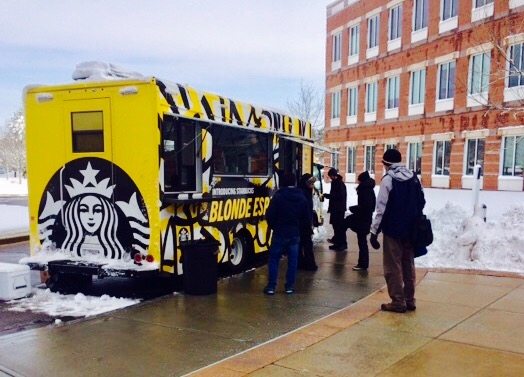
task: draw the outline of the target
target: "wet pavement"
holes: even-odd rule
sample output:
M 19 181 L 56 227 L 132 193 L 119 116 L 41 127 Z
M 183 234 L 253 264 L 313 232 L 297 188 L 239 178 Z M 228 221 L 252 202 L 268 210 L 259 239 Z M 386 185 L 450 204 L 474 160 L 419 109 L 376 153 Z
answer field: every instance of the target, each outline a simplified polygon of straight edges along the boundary
M 218 281 L 218 294 L 207 296 L 190 296 L 179 293 L 171 294 L 124 309 L 90 319 L 73 321 L 62 325 L 53 325 L 7 335 L 0 337 L 0 370 L 9 375 L 36 376 L 91 376 L 95 375 L 158 376 L 180 376 L 274 339 L 346 307 L 384 286 L 381 267 L 381 253 L 371 252 L 371 267 L 369 272 L 355 272 L 350 269 L 356 262 L 356 240 L 352 239 L 350 253 L 337 253 L 327 250 L 327 244 L 318 246 L 316 253 L 319 270 L 315 272 L 299 272 L 295 295 L 284 295 L 282 285 L 275 296 L 266 296 L 261 293 L 266 283 L 267 269 L 264 267 Z
M 75 320 L 59 325 L 54 324 L 0 336 L 0 376 L 175 376 L 188 375 L 192 377 L 287 376 L 377 376 L 381 377 L 408 376 L 524 376 L 524 276 L 490 276 L 495 273 L 454 271 L 450 272 L 417 270 L 417 311 L 403 314 L 380 312 L 380 304 L 388 301 L 381 270 L 381 253 L 372 251 L 370 272 L 357 272 L 350 270 L 356 261 L 356 240 L 351 238 L 349 253 L 330 252 L 325 244 L 317 246 L 316 254 L 319 271 L 299 273 L 296 295 L 284 295 L 282 285 L 275 296 L 265 296 L 261 292 L 266 283 L 266 267 L 219 280 L 217 295 L 193 296 L 176 293 L 145 301 L 138 305 L 89 319 Z M 10 250 L 10 254 L 17 254 L 17 248 Z M 282 282 L 284 264 L 280 276 Z
M 428 272 L 417 270 L 420 280 L 417 286 L 417 308 L 415 312 L 400 314 L 379 311 L 380 303 L 388 301 L 385 289 L 377 292 L 349 307 L 268 343 L 194 373 L 190 377 L 226 376 L 231 377 L 249 376 L 256 377 L 304 376 L 309 377 L 318 376 L 335 377 L 356 376 L 403 377 L 408 376 L 461 377 L 524 376 L 524 277 L 487 276 L 476 273 L 458 273 Z

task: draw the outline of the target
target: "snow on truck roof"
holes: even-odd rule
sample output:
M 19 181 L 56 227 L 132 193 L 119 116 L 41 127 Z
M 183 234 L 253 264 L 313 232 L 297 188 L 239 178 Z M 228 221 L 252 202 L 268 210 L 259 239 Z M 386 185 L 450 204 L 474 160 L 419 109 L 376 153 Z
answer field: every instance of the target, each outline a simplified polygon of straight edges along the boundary
M 131 86 L 139 82 L 159 82 L 165 86 L 164 96 L 180 99 L 175 106 L 190 113 L 195 110 L 187 98 L 195 95 L 204 101 L 210 98 L 220 102 L 217 106 L 222 106 L 225 102 L 232 108 L 242 108 L 247 119 L 236 118 L 237 121 L 241 120 L 243 127 L 252 125 L 249 120 L 255 119 L 250 115 L 263 116 L 275 119 L 276 130 L 281 128 L 277 124 L 294 123 L 300 129 L 299 134 L 291 135 L 311 142 L 311 135 L 307 135 L 305 131 L 309 122 L 294 116 L 290 115 L 283 111 L 265 106 L 258 106 L 242 101 L 234 100 L 212 92 L 198 90 L 186 84 L 181 84 L 151 76 L 145 76 L 137 72 L 131 71 L 113 64 L 95 61 L 78 63 L 72 75 L 73 83 L 59 85 L 27 86 L 24 90 L 24 98 L 29 91 L 39 92 L 39 100 L 52 100 L 53 94 L 42 92 L 58 90 L 84 85 L 88 87 L 102 83 L 107 86 L 109 82 L 119 86 L 131 85 L 121 89 L 121 94 L 129 94 L 137 90 Z M 253 127 L 254 131 L 266 132 L 269 130 L 259 127 Z M 217 123 L 222 123 L 213 116 L 208 120 Z M 218 108 L 210 111 L 220 115 Z M 200 103 L 197 107 L 202 114 L 202 107 Z M 233 122 L 228 122 L 229 126 L 234 126 Z M 290 134 L 284 130 L 283 134 Z

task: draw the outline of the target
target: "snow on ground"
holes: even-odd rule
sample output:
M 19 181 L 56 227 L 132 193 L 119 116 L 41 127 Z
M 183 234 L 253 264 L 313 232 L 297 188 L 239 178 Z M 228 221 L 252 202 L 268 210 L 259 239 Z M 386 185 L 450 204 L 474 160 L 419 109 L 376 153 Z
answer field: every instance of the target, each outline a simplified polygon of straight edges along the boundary
M 137 299 L 117 298 L 104 295 L 100 297 L 87 296 L 81 293 L 74 295 L 65 295 L 52 292 L 48 289 L 34 289 L 30 297 L 17 300 L 12 300 L 8 302 L 9 306 L 8 310 L 18 312 L 28 311 L 45 313 L 51 316 L 58 317 L 87 317 L 122 308 L 136 304 L 141 301 Z
M 421 267 L 450 268 L 501 271 L 524 273 L 524 192 L 479 191 L 479 203 L 487 206 L 487 222 L 477 217 L 473 217 L 473 194 L 471 190 L 457 190 L 425 188 L 426 206 L 424 212 L 432 222 L 434 237 L 434 243 L 429 246 L 427 255 L 416 259 L 416 266 Z M 356 184 L 347 184 L 348 200 L 348 206 L 357 204 Z M 330 184 L 324 184 L 324 192 L 329 192 Z M 378 193 L 378 184 L 374 190 Z M 327 209 L 327 200 L 323 205 Z
M 29 216 L 27 207 L 6 205 L 0 204 L 0 239 L 3 236 L 9 236 L 21 233 L 26 233 L 29 226 Z M 0 175 L 0 196 L 27 196 L 27 183 L 24 178 L 20 184 L 17 178 L 6 178 L 5 175 Z
M 14 177 L 7 178 L 3 175 L 0 175 L 0 195 L 8 195 L 23 196 L 27 196 L 28 191 L 27 188 L 27 183 L 26 179 L 22 179 L 22 183 L 19 183 L 18 178 L 12 178 Z

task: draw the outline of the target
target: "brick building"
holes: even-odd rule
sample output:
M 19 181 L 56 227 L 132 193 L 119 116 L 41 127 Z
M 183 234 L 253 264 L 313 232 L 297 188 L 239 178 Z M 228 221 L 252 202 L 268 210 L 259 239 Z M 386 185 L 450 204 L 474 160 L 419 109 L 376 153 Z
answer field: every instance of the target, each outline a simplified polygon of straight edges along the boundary
M 367 170 L 381 177 L 383 173 L 381 157 L 386 148 L 398 148 L 407 166 L 419 173 L 425 187 L 455 188 L 471 188 L 473 184 L 473 168 L 478 162 L 483 168 L 482 184 L 485 190 L 523 191 L 524 149 L 524 110 L 524 84 L 524 0 L 337 0 L 327 6 L 325 143 L 339 152 L 331 155 L 326 164 L 338 167 L 347 182 L 353 182 L 360 171 Z

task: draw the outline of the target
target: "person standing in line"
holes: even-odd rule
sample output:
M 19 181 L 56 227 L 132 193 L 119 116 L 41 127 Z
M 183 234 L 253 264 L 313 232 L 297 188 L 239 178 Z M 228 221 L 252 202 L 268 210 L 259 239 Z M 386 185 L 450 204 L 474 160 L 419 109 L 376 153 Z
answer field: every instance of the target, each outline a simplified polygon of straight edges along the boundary
M 330 215 L 330 224 L 332 224 L 334 233 L 333 237 L 327 241 L 333 244 L 329 248 L 335 251 L 343 251 L 347 249 L 345 218 L 344 220 L 345 215 L 347 196 L 346 186 L 342 179 L 342 177 L 335 168 L 329 168 L 328 175 L 331 180 L 331 189 L 329 194 L 324 194 L 325 198 L 329 199 L 328 212 Z
M 357 265 L 351 268 L 356 271 L 367 270 L 369 266 L 369 253 L 367 236 L 370 231 L 370 229 L 376 204 L 376 198 L 374 190 L 375 184 L 375 180 L 369 176 L 368 171 L 364 171 L 357 177 L 359 185 L 356 188 L 358 200 L 357 205 L 349 207 L 349 209 L 352 213 L 352 223 L 351 230 L 356 231 L 359 249 L 359 256 Z
M 307 202 L 309 216 L 312 221 L 308 224 L 302 224 L 300 231 L 300 248 L 298 260 L 298 268 L 303 270 L 312 271 L 316 271 L 318 267 L 315 260 L 312 237 L 313 231 L 312 227 L 313 219 L 313 197 L 314 183 L 317 179 L 309 173 L 305 173 L 300 178 L 298 187 L 302 190 Z
M 298 188 L 294 187 L 296 179 L 294 173 L 283 173 L 280 179 L 280 189 L 276 191 L 270 202 L 266 214 L 266 218 L 269 227 L 273 232 L 269 251 L 268 272 L 268 283 L 263 292 L 267 295 L 274 295 L 277 283 L 279 263 L 284 251 L 287 251 L 287 257 L 288 261 L 285 288 L 285 293 L 290 294 L 294 293 L 294 288 L 297 266 L 297 262 L 300 244 L 300 231 L 301 227 L 311 226 L 311 217 L 308 212 L 308 205 L 305 197 L 302 191 Z
M 381 305 L 381 310 L 402 313 L 408 310 L 412 311 L 416 309 L 415 296 L 415 283 L 414 248 L 410 238 L 416 220 L 422 213 L 425 203 L 424 194 L 420 182 L 414 173 L 400 163 L 402 158 L 401 153 L 394 149 L 389 149 L 384 153 L 382 161 L 386 169 L 386 173 L 382 179 L 377 199 L 376 214 L 371 227 L 370 243 L 377 250 L 380 246 L 377 237 L 380 229 L 383 233 L 383 262 L 384 274 L 391 302 Z

